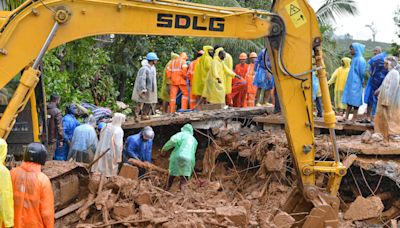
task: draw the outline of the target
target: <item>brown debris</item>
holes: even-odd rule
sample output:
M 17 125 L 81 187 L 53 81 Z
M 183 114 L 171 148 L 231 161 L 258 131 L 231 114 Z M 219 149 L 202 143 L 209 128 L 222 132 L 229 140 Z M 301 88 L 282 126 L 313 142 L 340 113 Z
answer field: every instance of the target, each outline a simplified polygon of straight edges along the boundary
M 295 220 L 294 218 L 285 212 L 280 212 L 274 217 L 273 221 L 276 226 L 282 228 L 289 228 L 294 224 Z
M 344 215 L 344 218 L 348 220 L 365 220 L 367 219 L 379 217 L 381 215 L 384 208 L 383 204 L 380 198 L 376 196 L 365 198 L 361 196 L 360 196 L 356 198 L 356 199 L 350 206 L 349 208 Z
M 242 206 L 225 206 L 223 207 L 219 207 L 215 208 L 216 215 L 223 219 L 228 219 L 234 223 L 234 225 L 239 226 L 245 226 L 248 222 L 248 218 L 246 209 Z

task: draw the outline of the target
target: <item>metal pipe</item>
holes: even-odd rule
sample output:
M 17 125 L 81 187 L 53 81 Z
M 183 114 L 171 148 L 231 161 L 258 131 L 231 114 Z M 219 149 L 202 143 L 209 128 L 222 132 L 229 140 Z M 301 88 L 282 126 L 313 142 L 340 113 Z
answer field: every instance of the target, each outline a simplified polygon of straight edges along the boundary
M 56 21 L 51 30 L 43 46 L 42 47 L 38 56 L 33 64 L 32 68 L 36 70 L 39 66 L 41 62 L 41 61 L 45 54 L 58 29 L 59 27 L 59 23 Z
M 329 128 L 330 136 L 332 144 L 332 148 L 335 162 L 340 162 L 340 158 L 339 153 L 337 146 L 335 130 L 333 128 Z

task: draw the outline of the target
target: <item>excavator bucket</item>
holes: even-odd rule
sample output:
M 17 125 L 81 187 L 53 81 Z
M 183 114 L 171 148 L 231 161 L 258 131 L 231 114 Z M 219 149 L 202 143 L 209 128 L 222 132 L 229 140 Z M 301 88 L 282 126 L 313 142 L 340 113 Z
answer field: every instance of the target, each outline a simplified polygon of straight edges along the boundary
M 315 188 L 317 191 L 312 193 L 315 198 L 311 201 L 305 198 L 307 194 L 306 194 L 299 190 L 299 188 L 295 188 L 289 196 L 284 206 L 284 210 L 291 215 L 298 221 L 294 227 L 313 228 L 337 228 L 338 226 L 339 199 L 337 197 L 326 194 L 321 191 L 319 191 Z

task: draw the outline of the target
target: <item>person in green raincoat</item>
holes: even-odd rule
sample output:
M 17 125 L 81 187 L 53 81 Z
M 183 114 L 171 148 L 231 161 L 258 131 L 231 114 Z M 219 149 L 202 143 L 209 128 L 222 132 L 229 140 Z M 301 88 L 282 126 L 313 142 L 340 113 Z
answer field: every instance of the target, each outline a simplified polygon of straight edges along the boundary
M 166 113 L 168 112 L 168 104 L 170 100 L 169 89 L 169 83 L 170 83 L 167 77 L 166 72 L 172 61 L 179 57 L 179 55 L 173 52 L 171 52 L 171 58 L 169 62 L 166 65 L 163 71 L 162 84 L 161 86 L 160 97 L 162 99 L 163 103 L 163 112 Z
M 195 163 L 195 155 L 197 148 L 198 143 L 193 134 L 193 128 L 191 124 L 186 124 L 181 128 L 181 132 L 178 133 L 172 136 L 166 144 L 162 148 L 161 152 L 167 151 L 174 148 L 170 156 L 169 161 L 169 176 L 167 185 L 165 190 L 169 190 L 173 183 L 175 177 L 180 177 L 180 187 L 181 191 L 183 191 L 188 179 L 190 178 L 194 169 Z

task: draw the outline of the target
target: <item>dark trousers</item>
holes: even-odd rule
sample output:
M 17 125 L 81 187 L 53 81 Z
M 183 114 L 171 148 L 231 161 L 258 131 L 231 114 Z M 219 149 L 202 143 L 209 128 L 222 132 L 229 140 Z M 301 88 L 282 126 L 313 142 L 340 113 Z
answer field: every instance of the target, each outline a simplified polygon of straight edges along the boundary
M 315 104 L 316 104 L 317 112 L 317 117 L 322 117 L 323 113 L 322 102 L 322 97 L 316 97 Z

